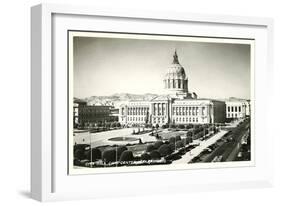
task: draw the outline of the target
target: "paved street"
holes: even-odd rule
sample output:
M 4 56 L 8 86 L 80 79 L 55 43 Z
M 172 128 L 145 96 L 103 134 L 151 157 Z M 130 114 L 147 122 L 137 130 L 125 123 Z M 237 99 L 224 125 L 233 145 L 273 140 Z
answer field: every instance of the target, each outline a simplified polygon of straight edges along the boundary
M 228 131 L 223 130 L 213 136 L 207 140 L 205 141 L 201 141 L 199 146 L 198 146 L 191 150 L 181 157 L 181 159 L 176 160 L 171 163 L 173 164 L 177 164 L 182 163 L 180 164 L 185 164 L 189 162 L 195 157 L 199 155 L 204 149 L 213 144 L 218 140 L 222 138 Z
M 172 164 L 176 164 L 180 163 L 184 164 L 188 163 L 195 157 L 200 157 L 197 162 L 211 162 L 217 159 L 216 161 L 222 161 L 220 162 L 229 161 L 234 161 L 236 158 L 241 146 L 241 139 L 247 135 L 248 135 L 248 129 L 250 125 L 248 120 L 239 125 L 239 121 L 226 128 L 222 130 L 217 134 L 205 141 L 200 142 L 200 145 L 188 152 L 179 159 L 173 162 Z M 202 154 L 203 150 L 214 144 L 215 142 L 217 146 L 212 152 L 208 154 L 209 153 Z M 222 141 L 217 141 L 220 140 Z
M 249 121 L 245 121 L 240 125 L 236 128 L 234 128 L 230 129 L 231 133 L 226 137 L 231 141 L 221 142 L 218 147 L 211 153 L 201 157 L 201 162 L 211 162 L 213 161 L 215 157 L 221 157 L 221 161 L 234 161 L 240 149 L 241 144 L 241 140 L 244 136 L 248 134 L 248 129 L 250 124 Z

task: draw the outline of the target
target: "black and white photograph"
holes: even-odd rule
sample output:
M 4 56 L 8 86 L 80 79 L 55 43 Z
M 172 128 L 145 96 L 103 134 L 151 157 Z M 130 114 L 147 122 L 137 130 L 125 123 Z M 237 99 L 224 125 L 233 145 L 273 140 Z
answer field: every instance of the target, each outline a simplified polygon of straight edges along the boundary
M 101 172 L 105 173 L 115 171 L 121 172 L 132 171 L 169 170 L 194 168 L 198 165 L 203 168 L 224 167 L 236 167 L 240 163 L 252 165 L 253 161 L 253 147 L 254 135 L 251 129 L 251 124 L 253 104 L 253 77 L 254 39 L 235 39 L 219 37 L 205 37 L 118 33 L 87 31 L 68 31 L 68 126 L 68 155 L 69 173 L 78 174 L 82 171 L 89 173 Z

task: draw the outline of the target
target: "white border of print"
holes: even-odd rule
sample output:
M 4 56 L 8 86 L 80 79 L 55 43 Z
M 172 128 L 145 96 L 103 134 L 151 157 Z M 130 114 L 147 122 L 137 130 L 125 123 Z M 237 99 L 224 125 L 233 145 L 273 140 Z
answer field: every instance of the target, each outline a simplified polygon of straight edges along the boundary
M 179 13 L 118 10 L 86 7 L 45 4 L 32 7 L 31 19 L 32 77 L 31 88 L 32 96 L 31 103 L 32 112 L 31 117 L 32 125 L 31 132 L 32 136 L 31 167 L 31 192 L 32 198 L 43 201 L 106 197 L 140 194 L 173 193 L 195 191 L 203 191 L 217 189 L 226 189 L 271 186 L 273 181 L 273 162 L 272 158 L 273 136 L 269 129 L 269 123 L 270 115 L 267 109 L 272 105 L 270 97 L 264 99 L 264 94 L 273 90 L 272 48 L 273 42 L 272 32 L 273 24 L 271 19 L 263 18 L 220 16 Z M 99 27 L 98 31 L 113 31 L 126 32 L 126 28 L 132 28 L 138 33 L 166 33 L 162 25 L 174 26 L 173 33 L 182 33 L 187 24 L 192 27 L 194 36 L 210 36 L 208 32 L 217 37 L 244 38 L 256 36 L 255 74 L 255 117 L 256 163 L 255 167 L 226 168 L 202 170 L 189 170 L 154 172 L 146 172 L 90 175 L 67 175 L 67 161 L 65 153 L 67 149 L 67 137 L 65 137 L 67 125 L 65 116 L 60 114 L 67 114 L 67 109 L 64 103 L 66 96 L 66 86 L 65 63 L 67 41 L 61 41 L 65 35 L 64 31 L 73 29 L 92 30 L 94 26 Z M 154 182 L 148 187 L 147 182 Z M 139 27 L 133 27 L 136 22 Z M 266 82 L 267 88 L 262 87 Z M 118 29 L 121 24 L 124 28 Z M 150 27 L 157 24 L 157 27 Z M 58 57 L 63 57 L 61 61 Z M 206 31 L 208 27 L 212 28 Z M 130 190 L 127 189 L 130 184 Z
M 194 37 L 180 36 L 170 36 L 142 34 L 128 34 L 99 32 L 83 31 L 68 31 L 68 58 L 69 89 L 69 94 L 68 98 L 69 110 L 68 114 L 69 116 L 68 120 L 69 136 L 69 150 L 68 148 L 69 156 L 69 165 L 68 167 L 70 175 L 107 173 L 128 172 L 160 171 L 167 170 L 192 169 L 236 167 L 240 167 L 255 166 L 255 144 L 254 131 L 255 125 L 254 110 L 255 112 L 254 102 L 251 102 L 251 161 L 233 162 L 207 163 L 199 164 L 201 163 L 191 164 L 166 165 L 136 166 L 124 167 L 96 168 L 74 167 L 73 164 L 73 126 L 73 79 L 73 37 L 90 37 L 113 38 L 136 39 L 154 40 L 171 41 L 201 42 L 233 44 L 243 44 L 250 45 L 250 49 L 251 67 L 250 69 L 251 73 L 251 100 L 255 99 L 254 92 L 254 82 L 255 84 L 254 75 L 254 53 L 255 49 L 254 45 L 255 39 L 234 39 Z

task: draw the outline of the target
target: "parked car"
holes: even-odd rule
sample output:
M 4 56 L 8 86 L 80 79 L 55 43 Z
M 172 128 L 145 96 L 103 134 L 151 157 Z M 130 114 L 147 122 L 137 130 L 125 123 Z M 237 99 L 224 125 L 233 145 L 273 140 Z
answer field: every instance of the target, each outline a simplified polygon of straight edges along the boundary
M 194 163 L 202 161 L 200 157 L 201 156 L 197 156 L 193 158 L 190 162 L 190 163 Z

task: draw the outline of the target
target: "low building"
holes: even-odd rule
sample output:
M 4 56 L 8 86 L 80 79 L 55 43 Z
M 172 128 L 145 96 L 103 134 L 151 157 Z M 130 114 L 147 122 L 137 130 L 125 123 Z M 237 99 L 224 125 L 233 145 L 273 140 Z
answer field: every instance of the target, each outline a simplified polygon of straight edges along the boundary
M 239 119 L 244 118 L 248 116 L 250 116 L 250 101 L 241 99 L 230 99 L 226 101 L 226 118 L 229 119 Z
M 110 110 L 110 121 L 113 122 L 117 122 L 118 121 L 119 113 L 119 109 L 112 106 L 111 106 L 109 110 Z
M 74 99 L 73 104 L 73 127 L 76 128 L 78 127 L 79 123 L 79 107 L 84 106 L 88 105 L 87 104 L 87 102 L 79 99 Z
M 87 105 L 82 105 L 84 106 L 79 106 L 79 124 L 81 127 L 94 126 L 100 123 L 101 124 L 112 121 L 112 117 L 110 111 L 110 107 L 112 106 L 105 106 Z

